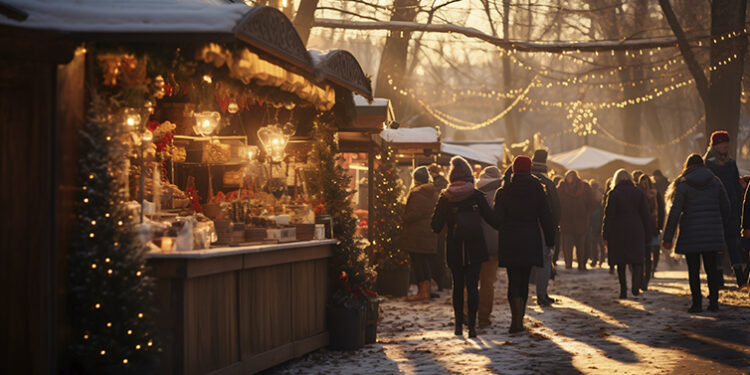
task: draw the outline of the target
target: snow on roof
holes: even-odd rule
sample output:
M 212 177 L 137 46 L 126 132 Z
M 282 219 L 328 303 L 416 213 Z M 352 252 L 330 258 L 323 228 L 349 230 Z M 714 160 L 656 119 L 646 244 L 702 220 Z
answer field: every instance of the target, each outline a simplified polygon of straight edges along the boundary
M 383 130 L 380 134 L 380 137 L 386 141 L 392 143 L 435 143 L 439 142 L 439 138 L 437 129 L 430 127 L 419 127 L 417 128 L 410 128 L 388 129 Z
M 583 146 L 583 147 L 562 153 L 552 155 L 548 158 L 568 169 L 572 169 L 581 170 L 598 168 L 606 164 L 617 160 L 636 165 L 646 165 L 654 161 L 656 158 L 648 157 L 631 157 L 614 153 L 589 146 Z
M 504 151 L 504 139 L 495 139 L 493 140 L 471 141 L 443 141 L 443 143 L 455 146 L 466 147 L 474 151 L 484 154 L 486 158 L 491 158 L 492 161 L 487 164 L 496 164 L 501 161 Z
M 355 105 L 358 107 L 387 107 L 390 101 L 389 99 L 383 98 L 373 98 L 372 103 L 369 103 L 367 99 L 359 94 L 355 94 L 354 97 Z M 314 50 L 310 50 L 311 55 Z M 313 56 L 314 60 L 315 58 L 314 54 Z
M 493 156 L 472 147 L 463 145 L 447 143 L 441 143 L 441 152 L 445 154 L 462 156 L 463 157 L 470 160 L 486 164 L 496 165 L 499 159 Z
M 251 8 L 244 4 L 230 4 L 220 0 L 3 0 L 3 2 L 29 14 L 28 18 L 22 21 L 0 16 L 0 25 L 4 25 L 36 29 L 72 32 L 220 32 L 233 33 L 236 25 Z

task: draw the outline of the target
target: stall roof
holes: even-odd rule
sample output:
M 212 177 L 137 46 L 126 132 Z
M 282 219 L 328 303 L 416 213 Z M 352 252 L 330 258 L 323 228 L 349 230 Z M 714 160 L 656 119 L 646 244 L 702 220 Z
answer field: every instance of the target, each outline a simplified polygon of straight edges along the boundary
M 473 159 L 488 164 L 496 165 L 501 162 L 504 150 L 504 139 L 497 139 L 478 141 L 443 141 L 443 145 L 448 145 L 448 149 L 453 149 L 457 151 L 465 148 L 470 149 L 472 153 L 475 153 L 477 157 L 481 156 L 488 161 L 484 161 Z M 462 154 L 450 153 L 456 155 L 460 155 L 470 159 L 470 157 Z
M 445 154 L 461 156 L 472 161 L 492 165 L 496 165 L 500 159 L 492 155 L 489 155 L 472 147 L 453 143 L 444 143 L 441 144 L 441 152 Z
M 439 135 L 437 129 L 430 127 L 420 127 L 416 128 L 410 128 L 388 129 L 383 130 L 380 134 L 380 137 L 387 142 L 396 144 L 401 143 L 434 143 L 439 142 Z
M 614 153 L 589 146 L 583 146 L 583 147 L 562 153 L 552 155 L 548 158 L 568 169 L 582 170 L 599 168 L 609 163 L 616 161 L 620 161 L 638 166 L 644 166 L 655 161 L 655 158 L 649 157 L 632 157 Z
M 336 84 L 368 98 L 372 97 L 371 83 L 354 57 L 347 52 L 338 50 L 324 53 L 308 51 L 288 18 L 277 9 L 263 6 L 255 7 L 216 0 L 6 0 L 0 3 L 0 34 L 5 29 L 27 29 L 71 35 L 80 39 L 135 38 L 151 38 L 157 40 L 164 36 L 178 37 L 182 35 L 189 41 L 195 40 L 196 35 L 203 34 L 212 37 L 221 36 L 241 41 L 259 49 L 316 77 Z

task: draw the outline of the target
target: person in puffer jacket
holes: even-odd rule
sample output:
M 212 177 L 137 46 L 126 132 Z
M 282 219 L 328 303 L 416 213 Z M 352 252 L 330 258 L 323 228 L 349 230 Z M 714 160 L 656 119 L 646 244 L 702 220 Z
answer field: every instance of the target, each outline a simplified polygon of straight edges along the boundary
M 730 212 L 729 201 L 723 184 L 704 164 L 702 157 L 697 154 L 691 154 L 686 161 L 683 171 L 679 177 L 674 180 L 667 194 L 667 203 L 671 204 L 662 239 L 665 249 L 672 249 L 674 235 L 679 224 L 680 231 L 675 248 L 676 253 L 685 254 L 688 265 L 689 281 L 692 297 L 692 304 L 688 311 L 693 313 L 702 311 L 702 297 L 700 287 L 700 260 L 702 256 L 708 280 L 709 294 L 709 311 L 718 311 L 718 296 L 719 284 L 717 262 L 717 253 L 726 250 L 725 229 Z

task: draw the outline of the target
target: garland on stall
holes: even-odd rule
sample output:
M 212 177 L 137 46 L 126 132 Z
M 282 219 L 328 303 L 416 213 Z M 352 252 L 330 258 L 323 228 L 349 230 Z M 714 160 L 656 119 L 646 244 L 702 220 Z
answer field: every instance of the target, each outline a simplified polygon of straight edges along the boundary
M 154 335 L 153 282 L 146 274 L 145 244 L 136 237 L 135 214 L 125 205 L 128 147 L 122 140 L 121 123 L 113 114 L 119 112 L 119 103 L 112 100 L 108 101 L 94 91 L 91 109 L 81 134 L 83 155 L 79 173 L 80 190 L 77 211 L 77 228 L 72 250 L 68 258 L 70 292 L 69 303 L 72 331 L 71 350 L 73 358 L 89 373 L 126 374 L 146 373 L 153 370 L 156 363 L 157 345 Z
M 404 205 L 401 200 L 404 190 L 404 186 L 396 171 L 395 155 L 391 146 L 385 145 L 379 158 L 380 164 L 374 171 L 374 190 L 375 198 L 372 204 L 373 212 L 369 215 L 372 220 L 373 239 L 371 249 L 378 271 L 385 270 L 398 270 L 408 267 L 408 253 L 400 249 L 398 245 L 398 239 L 401 233 Z
M 357 225 L 350 199 L 353 192 L 348 190 L 352 177 L 336 162 L 340 156 L 334 129 L 332 125 L 333 116 L 329 111 L 320 115 L 315 119 L 312 132 L 311 160 L 316 169 L 311 173 L 308 181 L 310 190 L 321 201 L 324 213 L 332 217 L 334 237 L 339 240 L 329 265 L 330 265 L 332 284 L 332 302 L 336 305 L 342 305 L 348 308 L 365 308 L 376 295 L 371 289 L 375 273 L 363 248 L 354 239 Z

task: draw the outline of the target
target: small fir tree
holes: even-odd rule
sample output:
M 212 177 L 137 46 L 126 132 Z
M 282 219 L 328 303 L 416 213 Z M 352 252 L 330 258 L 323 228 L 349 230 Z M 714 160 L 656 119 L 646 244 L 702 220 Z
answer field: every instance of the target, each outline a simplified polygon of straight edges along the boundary
M 401 234 L 404 205 L 402 201 L 404 186 L 396 171 L 396 164 L 394 152 L 391 146 L 386 144 L 383 148 L 380 155 L 380 163 L 374 172 L 374 193 L 375 199 L 372 204 L 373 212 L 369 215 L 372 220 L 373 239 L 371 249 L 378 271 L 385 270 L 402 270 L 408 268 L 408 253 L 400 249 L 398 240 Z
M 352 177 L 336 162 L 340 155 L 330 112 L 318 116 L 315 121 L 312 133 L 313 141 L 310 154 L 311 159 L 316 168 L 309 182 L 311 191 L 315 193 L 325 208 L 325 212 L 332 217 L 334 237 L 338 240 L 330 265 L 333 303 L 352 308 L 366 307 L 370 298 L 376 295 L 370 291 L 374 278 L 374 271 L 364 250 L 354 238 L 357 227 L 357 220 L 353 213 L 353 208 L 350 201 L 353 192 L 348 190 Z
M 127 173 L 128 148 L 123 142 L 117 131 L 123 126 L 114 114 L 119 112 L 118 103 L 101 97 L 94 92 L 92 104 L 86 123 L 81 133 L 83 156 L 79 164 L 79 177 L 80 187 L 77 211 L 77 228 L 72 249 L 68 259 L 70 293 L 69 304 L 72 331 L 71 350 L 73 358 L 89 373 L 130 374 L 149 372 L 156 361 L 157 349 L 154 330 L 154 310 L 152 302 L 153 281 L 147 276 L 145 264 L 145 245 L 135 237 L 135 213 L 127 211 L 125 184 Z

